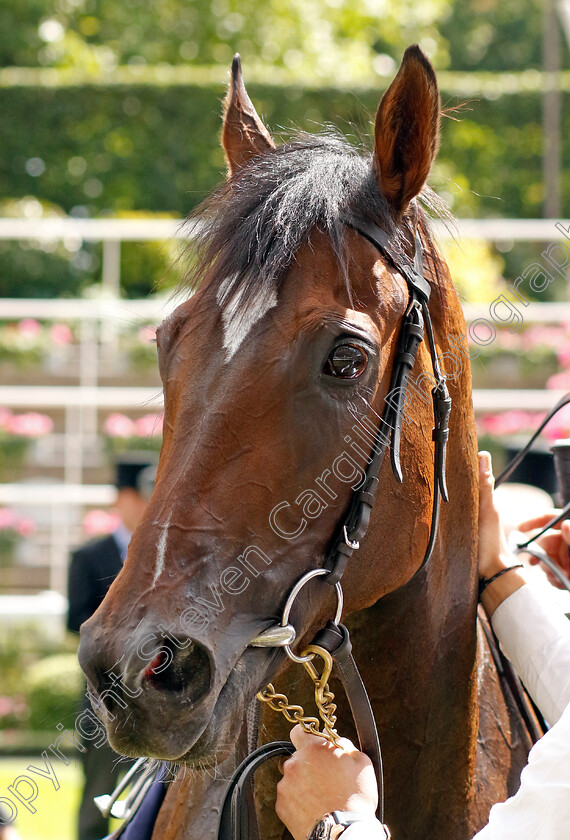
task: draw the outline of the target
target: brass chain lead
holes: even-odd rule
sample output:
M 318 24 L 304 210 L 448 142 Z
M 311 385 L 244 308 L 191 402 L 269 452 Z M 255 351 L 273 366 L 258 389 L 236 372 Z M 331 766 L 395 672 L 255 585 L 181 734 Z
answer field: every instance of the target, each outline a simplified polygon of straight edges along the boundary
M 334 696 L 328 685 L 333 663 L 331 654 L 319 645 L 310 645 L 303 651 L 302 656 L 313 654 L 313 658 L 318 655 L 323 661 L 323 668 L 320 674 L 314 665 L 313 660 L 303 663 L 306 670 L 314 684 L 316 706 L 323 725 L 323 730 L 320 729 L 320 722 L 317 718 L 305 715 L 303 707 L 290 703 L 286 695 L 276 692 L 275 687 L 271 684 L 257 694 L 257 698 L 262 702 L 267 703 L 272 710 L 282 713 L 290 723 L 300 724 L 306 732 L 320 736 L 337 746 L 339 740 L 339 736 L 335 728 L 336 722 Z

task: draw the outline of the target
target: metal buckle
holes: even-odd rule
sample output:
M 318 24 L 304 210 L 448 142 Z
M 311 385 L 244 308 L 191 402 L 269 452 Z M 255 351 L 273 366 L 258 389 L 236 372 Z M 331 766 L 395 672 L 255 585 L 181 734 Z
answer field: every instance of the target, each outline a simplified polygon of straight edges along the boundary
M 347 546 L 353 550 L 357 550 L 360 548 L 360 544 L 358 540 L 353 541 L 349 538 L 346 525 L 343 526 L 344 541 Z M 338 621 L 333 622 L 338 624 Z

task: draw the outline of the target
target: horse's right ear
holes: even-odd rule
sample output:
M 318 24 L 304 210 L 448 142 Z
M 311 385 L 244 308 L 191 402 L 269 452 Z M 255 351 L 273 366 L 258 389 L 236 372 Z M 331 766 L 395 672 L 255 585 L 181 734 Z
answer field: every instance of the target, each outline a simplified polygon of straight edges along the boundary
M 411 200 L 420 192 L 426 181 L 439 145 L 440 99 L 435 73 L 429 61 L 418 46 L 407 47 L 398 74 L 380 101 L 375 123 L 375 145 L 374 164 L 381 191 L 397 213 L 403 212 Z
M 253 156 L 261 154 L 275 146 L 273 141 L 258 115 L 246 91 L 242 76 L 240 55 L 236 54 L 232 62 L 231 83 L 224 104 L 224 116 L 222 134 L 222 143 L 226 157 L 229 175 L 233 175 L 238 169 L 249 161 Z

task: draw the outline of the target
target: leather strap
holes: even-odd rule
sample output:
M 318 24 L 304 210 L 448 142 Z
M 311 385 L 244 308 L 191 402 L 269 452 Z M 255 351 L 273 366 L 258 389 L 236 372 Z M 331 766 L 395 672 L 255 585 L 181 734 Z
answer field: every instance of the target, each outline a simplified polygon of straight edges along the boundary
M 247 787 L 257 769 L 267 760 L 280 756 L 289 756 L 295 751 L 291 741 L 278 741 L 261 746 L 243 760 L 233 775 L 225 795 L 219 819 L 217 836 L 218 840 L 249 840 L 249 809 L 247 805 Z
M 477 620 L 483 631 L 498 674 L 504 694 L 506 685 L 508 687 L 526 726 L 533 744 L 537 742 L 548 729 L 539 711 L 535 706 L 527 693 L 510 660 L 503 654 L 500 645 L 489 620 L 485 614 L 483 608 L 478 605 Z
M 545 533 L 570 515 L 570 502 L 568 502 L 561 511 L 557 514 L 537 533 L 524 542 L 518 544 L 514 550 L 515 554 L 527 552 L 545 564 L 565 588 L 570 592 L 570 580 L 565 574 L 540 546 L 535 545 L 535 541 L 545 534 Z M 570 392 L 562 397 L 548 413 L 527 443 L 508 464 L 506 468 L 495 481 L 495 488 L 507 480 L 527 455 L 538 436 L 552 418 L 563 408 L 570 403 Z
M 340 581 L 350 558 L 367 532 L 379 484 L 379 474 L 389 444 L 391 449 L 391 462 L 394 475 L 400 483 L 403 479 L 400 461 L 401 430 L 406 402 L 409 375 L 414 365 L 419 346 L 426 333 L 436 384 L 432 391 L 434 426 L 432 434 L 434 442 L 434 472 L 432 512 L 428 544 L 421 564 L 416 574 L 428 563 L 434 549 L 440 508 L 440 497 L 447 501 L 448 497 L 446 481 L 446 447 L 449 434 L 448 424 L 451 407 L 451 400 L 439 362 L 428 305 L 431 288 L 423 276 L 422 246 L 419 234 L 416 229 L 413 264 L 407 258 L 396 262 L 391 251 L 391 244 L 386 233 L 378 225 L 356 217 L 344 215 L 342 221 L 372 243 L 389 263 L 403 275 L 409 288 L 410 298 L 399 335 L 397 352 L 391 377 L 389 393 L 372 447 L 372 453 L 361 488 L 354 493 L 346 516 L 337 531 L 323 566 L 330 572 L 325 581 L 331 586 Z
M 375 720 L 368 695 L 352 654 L 352 647 L 348 630 L 343 624 L 336 625 L 330 620 L 325 627 L 317 633 L 313 643 L 325 648 L 332 656 L 349 703 L 356 729 L 361 750 L 370 758 L 375 771 L 378 787 L 378 806 L 376 815 L 383 824 L 384 806 L 383 766 L 380 743 Z
M 350 636 L 346 627 L 329 622 L 315 637 L 314 643 L 323 646 L 331 653 L 350 706 L 355 722 L 361 750 L 369 756 L 375 769 L 379 792 L 377 814 L 379 821 L 383 824 L 383 776 L 381 752 L 377 730 L 369 699 L 351 652 Z M 250 840 L 251 835 L 250 824 L 255 817 L 250 812 L 247 799 L 248 787 L 255 772 L 265 761 L 278 756 L 290 755 L 295 751 L 290 741 L 279 741 L 263 745 L 245 758 L 236 770 L 226 792 L 219 818 L 217 840 Z

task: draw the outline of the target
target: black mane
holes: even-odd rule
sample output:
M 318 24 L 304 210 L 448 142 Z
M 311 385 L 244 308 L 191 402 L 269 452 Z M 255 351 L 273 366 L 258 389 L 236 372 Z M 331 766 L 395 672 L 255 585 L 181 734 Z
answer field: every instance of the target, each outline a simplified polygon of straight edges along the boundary
M 397 225 L 388 203 L 380 193 L 370 154 L 363 154 L 338 135 L 303 135 L 298 139 L 268 151 L 241 169 L 198 208 L 190 220 L 198 219 L 198 233 L 190 247 L 191 267 L 185 284 L 193 289 L 205 278 L 207 283 L 224 284 L 219 301 L 223 305 L 240 289 L 239 310 L 246 309 L 259 294 L 277 291 L 300 246 L 309 240 L 311 231 L 317 227 L 329 236 L 340 263 L 344 267 L 343 248 L 346 229 L 340 215 L 347 212 L 375 222 L 385 230 L 393 244 L 395 256 L 403 253 L 408 232 L 407 225 Z

